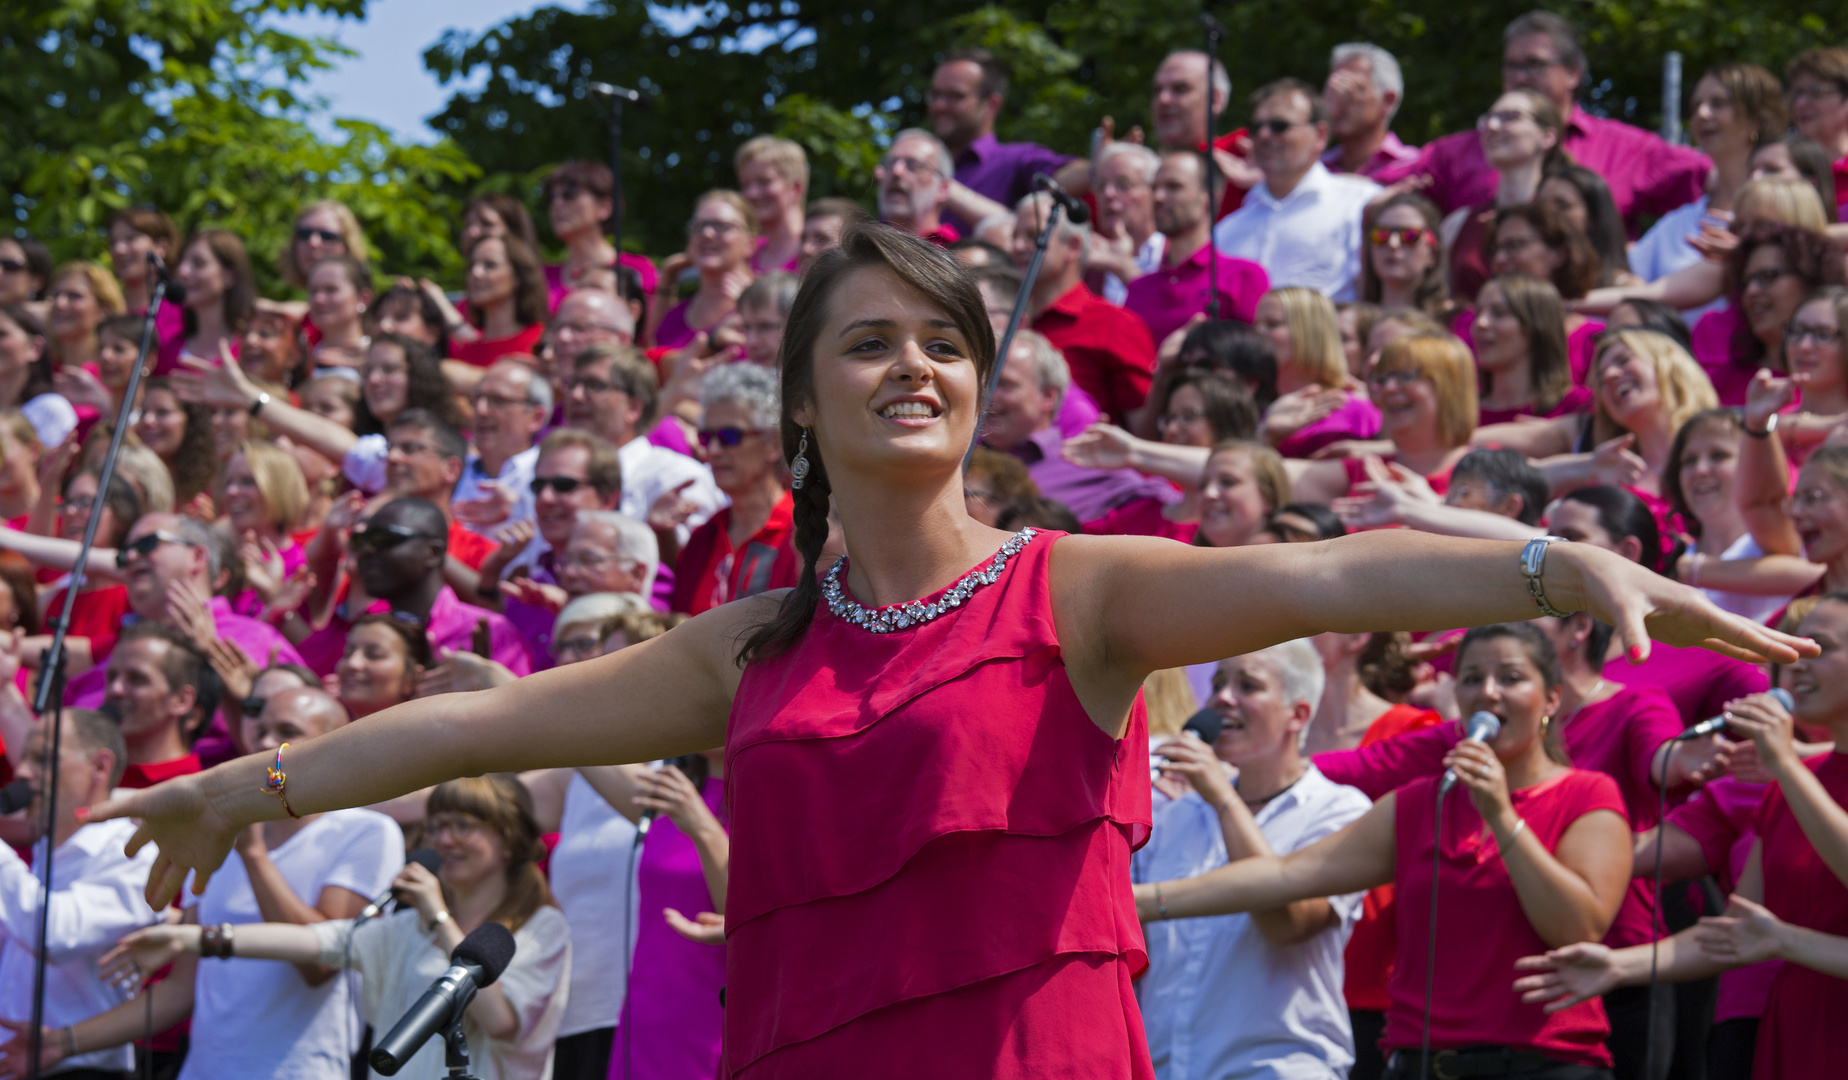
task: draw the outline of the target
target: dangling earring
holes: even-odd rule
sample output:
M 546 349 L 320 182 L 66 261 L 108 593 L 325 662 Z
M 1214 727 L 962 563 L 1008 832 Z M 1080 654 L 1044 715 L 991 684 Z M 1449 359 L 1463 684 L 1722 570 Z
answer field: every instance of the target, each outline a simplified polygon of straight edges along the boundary
M 802 431 L 797 452 L 790 464 L 790 470 L 792 478 L 792 490 L 801 490 L 811 469 L 811 465 L 806 456 L 808 437 L 808 430 L 805 426 Z
M 1550 714 L 1542 717 L 1541 726 L 1541 734 L 1544 739 L 1547 734 L 1551 719 Z

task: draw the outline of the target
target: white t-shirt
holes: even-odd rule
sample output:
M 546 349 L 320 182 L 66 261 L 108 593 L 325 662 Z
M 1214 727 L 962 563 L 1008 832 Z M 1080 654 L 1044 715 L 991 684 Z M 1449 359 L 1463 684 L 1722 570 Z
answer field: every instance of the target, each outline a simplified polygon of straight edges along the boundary
M 571 928 L 573 959 L 569 1001 L 560 1031 L 561 1037 L 615 1026 L 622 1008 L 637 929 L 632 856 L 636 827 L 620 814 L 579 775 L 573 774 L 566 792 L 558 843 L 550 859 L 550 886 Z
M 202 959 L 197 966 L 190 1046 L 179 1080 L 347 1080 L 360 1029 L 346 977 L 333 978 L 312 989 L 291 964 L 261 959 Z M 398 825 L 385 815 L 356 808 L 325 813 L 269 854 L 296 897 L 313 905 L 327 886 L 338 886 L 370 899 L 386 889 L 404 865 L 403 835 Z M 233 853 L 213 877 L 197 903 L 200 924 L 263 922 L 242 860 Z
M 1787 605 L 1791 598 L 1787 596 L 1764 596 L 1702 588 L 1702 592 L 1718 607 L 1756 622 L 1762 623 Z M 1741 536 L 1719 556 L 1720 561 L 1734 561 L 1761 558 L 1765 554 L 1749 533 Z
M 497 982 L 518 1017 L 518 1032 L 513 1040 L 490 1039 L 470 1017 L 464 1019 L 464 1033 L 469 1045 L 471 1074 L 482 1080 L 540 1080 L 551 1076 L 552 1050 L 567 1003 L 571 955 L 571 930 L 557 907 L 541 907 L 513 934 L 517 951 Z M 314 923 L 324 965 L 338 967 L 344 959 L 362 976 L 361 1011 L 381 1039 L 449 967 L 448 952 L 438 947 L 415 910 L 402 910 L 354 929 L 351 919 Z M 402 1080 L 438 1080 L 447 1075 L 442 1038 L 433 1036 L 395 1075 Z
M 1703 220 L 1708 215 L 1709 197 L 1703 194 L 1699 199 L 1665 213 L 1628 251 L 1628 261 L 1632 272 L 1645 281 L 1653 282 L 1702 261 L 1703 257 L 1687 240 L 1700 233 Z M 1700 307 L 1683 312 L 1683 318 L 1690 327 L 1703 315 L 1724 306 L 1726 301 L 1723 297 Z

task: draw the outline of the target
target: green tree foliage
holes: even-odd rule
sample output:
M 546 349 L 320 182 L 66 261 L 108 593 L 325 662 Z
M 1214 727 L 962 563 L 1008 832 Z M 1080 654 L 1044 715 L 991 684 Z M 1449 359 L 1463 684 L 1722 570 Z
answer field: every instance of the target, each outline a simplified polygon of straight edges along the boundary
M 1014 83 L 999 135 L 1083 153 L 1100 117 L 1113 114 L 1121 132 L 1147 119 L 1152 74 L 1167 50 L 1201 43 L 1198 0 L 1035 0 L 997 5 L 948 0 L 925 4 L 881 0 L 787 0 L 659 4 L 694 26 L 681 34 L 667 31 L 642 0 L 604 0 L 583 14 L 545 8 L 474 37 L 453 34 L 427 53 L 426 64 L 445 79 L 487 72 L 482 89 L 456 94 L 436 122 L 491 175 L 514 176 L 528 193 L 547 164 L 570 157 L 608 157 L 601 104 L 584 97 L 582 82 L 593 79 L 640 87 L 659 97 L 652 111 L 628 110 L 626 166 L 631 245 L 662 253 L 678 248 L 692 198 L 704 188 L 731 184 L 730 153 L 743 140 L 762 131 L 783 134 L 806 144 L 815 167 L 814 193 L 870 198 L 870 168 L 890 132 L 925 119 L 924 89 L 936 58 L 954 45 L 985 44 L 1011 63 Z M 1403 61 L 1409 92 L 1395 127 L 1412 142 L 1469 127 L 1498 91 L 1502 28 L 1534 0 L 1486 0 L 1408 5 L 1387 0 L 1253 0 L 1209 5 L 1230 33 L 1220 52 L 1236 84 L 1227 125 L 1243 122 L 1248 91 L 1283 74 L 1320 82 L 1333 44 L 1367 39 L 1393 50 Z M 1828 42 L 1823 17 L 1795 0 L 1582 0 L 1549 4 L 1580 27 L 1591 64 L 1587 108 L 1653 128 L 1660 121 L 1661 54 L 1672 48 L 1685 53 L 1687 90 L 1704 67 L 1730 58 L 1758 62 L 1779 73 L 1796 50 Z
M 365 225 L 375 258 L 395 272 L 456 276 L 460 263 L 451 246 L 460 189 L 480 173 L 454 145 L 398 145 L 376 125 L 342 121 L 338 146 L 318 138 L 302 121 L 318 103 L 301 100 L 288 88 L 341 53 L 335 44 L 282 33 L 264 24 L 271 14 L 308 9 L 361 17 L 366 0 L 0 0 L 0 162 L 0 184 L 18 232 L 44 239 L 61 259 L 103 255 L 102 222 L 118 207 L 149 203 L 167 212 L 181 228 L 225 227 L 244 237 L 268 292 L 279 290 L 273 270 L 298 206 L 318 198 L 338 198 L 352 207 Z

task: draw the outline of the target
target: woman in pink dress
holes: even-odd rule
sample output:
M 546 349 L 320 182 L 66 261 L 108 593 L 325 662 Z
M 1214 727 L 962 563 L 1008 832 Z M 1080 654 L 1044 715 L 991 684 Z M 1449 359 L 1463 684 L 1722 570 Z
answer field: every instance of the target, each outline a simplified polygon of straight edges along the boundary
M 730 834 L 724 1075 L 740 1077 L 1149 1077 L 1152 1070 L 1130 981 L 1146 962 L 1129 886 L 1128 857 L 1149 829 L 1149 789 L 1141 685 L 1151 671 L 1235 655 L 1319 630 L 1462 625 L 1533 616 L 1535 601 L 1517 546 L 1387 532 L 1326 543 L 1214 549 L 1149 538 L 1003 534 L 968 517 L 960 474 L 996 349 L 979 290 L 949 255 L 897 229 L 870 225 L 815 261 L 792 310 L 784 345 L 782 438 L 796 486 L 795 530 L 806 571 L 798 587 L 720 606 L 649 642 L 478 693 L 414 700 L 270 759 L 247 758 L 98 807 L 90 818 L 138 817 L 137 843 L 158 842 L 148 896 L 164 906 L 195 868 L 208 878 L 246 823 L 391 797 L 456 774 L 650 760 L 724 745 Z M 1788 662 L 1810 645 L 1719 611 L 1697 593 L 1589 546 L 1553 544 L 1532 586 L 1553 603 L 1610 621 L 1640 660 L 1654 637 L 1687 645 L 1711 639 Z M 816 576 L 833 505 L 848 555 Z

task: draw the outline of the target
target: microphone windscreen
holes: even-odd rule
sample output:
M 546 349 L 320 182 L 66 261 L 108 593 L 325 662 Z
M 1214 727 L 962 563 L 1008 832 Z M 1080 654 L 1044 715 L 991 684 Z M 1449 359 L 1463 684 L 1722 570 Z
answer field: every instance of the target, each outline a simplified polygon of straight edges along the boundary
M 482 969 L 483 975 L 477 982 L 478 989 L 493 984 L 511 961 L 517 948 L 514 937 L 506 927 L 496 922 L 486 922 L 467 935 L 451 954 L 452 962 L 476 965 Z
M 167 285 L 164 299 L 164 303 L 171 304 L 176 306 L 183 305 L 186 298 L 186 289 L 178 280 L 170 280 Z
M 1204 742 L 1212 744 L 1224 728 L 1224 719 L 1215 709 L 1205 708 L 1196 712 L 1183 724 L 1183 731 L 1192 731 Z
M 439 873 L 441 865 L 441 857 L 431 847 L 421 847 L 410 852 L 407 858 L 407 863 L 417 863 L 433 874 Z
M 32 796 L 29 782 L 23 779 L 18 779 L 0 788 L 0 815 L 9 815 L 30 806 Z
M 1070 219 L 1074 224 L 1080 225 L 1087 224 L 1091 217 L 1089 206 L 1081 200 L 1075 198 L 1067 205 L 1067 212 Z
M 1794 700 L 1791 694 L 1785 689 L 1781 687 L 1775 687 L 1768 692 L 1787 712 L 1794 710 Z

